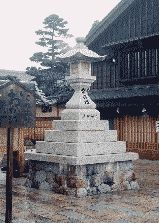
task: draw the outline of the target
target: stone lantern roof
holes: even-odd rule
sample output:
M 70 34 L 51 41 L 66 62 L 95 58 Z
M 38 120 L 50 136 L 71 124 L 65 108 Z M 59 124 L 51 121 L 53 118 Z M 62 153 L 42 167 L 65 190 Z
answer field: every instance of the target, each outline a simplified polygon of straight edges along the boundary
M 73 49 L 69 51 L 65 54 L 61 54 L 56 58 L 59 60 L 65 63 L 70 62 L 68 63 L 80 61 L 87 62 L 95 62 L 100 60 L 104 60 L 106 57 L 107 56 L 101 56 L 91 50 L 89 50 L 87 46 L 84 44 L 86 41 L 86 39 L 82 37 L 75 38 L 77 43 L 75 47 L 73 47 Z

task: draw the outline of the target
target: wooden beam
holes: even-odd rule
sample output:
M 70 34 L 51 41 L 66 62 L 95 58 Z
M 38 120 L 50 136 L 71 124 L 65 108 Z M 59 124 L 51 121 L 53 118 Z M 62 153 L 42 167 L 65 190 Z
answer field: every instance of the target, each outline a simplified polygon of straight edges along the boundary
M 152 49 L 149 49 L 149 62 L 148 66 L 149 72 L 149 76 L 152 76 Z
M 156 74 L 158 77 L 159 73 L 159 49 L 157 49 L 157 56 L 156 54 L 157 58 L 157 66 L 156 68 L 157 70 Z
M 152 8 L 153 12 L 153 17 L 152 32 L 155 33 L 159 33 L 159 24 L 158 26 L 159 22 L 159 1 L 157 0 L 153 0 L 153 10 Z
M 115 77 L 116 75 L 115 74 L 116 70 L 115 63 L 111 66 L 111 87 L 114 88 L 115 88 L 115 80 L 116 82 Z
M 155 76 L 156 74 L 156 50 L 154 49 L 152 49 L 152 76 Z
M 128 77 L 128 53 L 125 53 L 124 56 L 124 79 L 126 79 L 127 81 Z
M 135 61 L 134 74 L 134 79 L 137 79 L 138 77 L 138 52 L 135 52 Z
M 11 223 L 12 221 L 12 185 L 13 169 L 13 140 L 14 132 L 14 128 L 8 128 L 7 137 L 7 166 L 6 183 L 6 211 L 5 222 L 7 223 Z
M 110 64 L 108 64 L 107 69 L 107 88 L 110 88 L 110 84 L 111 72 L 111 68 Z
M 145 77 L 145 51 L 142 50 L 141 55 L 141 73 L 140 71 L 141 77 Z
M 107 66 L 106 61 L 103 66 L 103 89 L 106 89 L 106 83 L 107 79 L 106 75 L 107 71 Z
M 142 9 L 141 24 L 142 24 L 141 29 L 141 31 L 143 36 L 147 36 L 147 19 L 148 21 L 147 16 L 147 1 L 143 0 L 141 0 L 141 4 L 140 2 Z
M 147 25 L 147 32 L 148 36 L 150 34 L 152 34 L 152 30 L 153 20 L 153 8 L 152 7 L 153 3 L 152 2 L 154 1 L 150 0 L 148 1 L 147 2 L 147 9 L 148 7 L 147 15 L 148 19 L 147 22 L 148 20 Z
M 146 61 L 145 65 L 146 71 L 145 70 L 145 75 L 146 77 L 149 76 L 149 52 L 147 48 L 145 51 L 145 60 L 146 58 L 145 63 Z
M 142 11 L 141 6 L 138 2 L 136 2 L 135 7 L 135 25 L 136 23 L 135 30 L 135 37 L 137 37 L 141 36 L 141 15 Z
M 132 82 L 135 76 L 135 53 L 136 52 L 132 51 L 130 53 L 130 80 L 132 80 Z
M 102 80 L 102 63 L 99 63 L 98 66 L 98 72 L 97 70 L 98 76 L 97 74 L 98 78 L 97 80 L 98 84 L 98 90 L 101 90 L 102 88 L 102 83 L 103 85 Z

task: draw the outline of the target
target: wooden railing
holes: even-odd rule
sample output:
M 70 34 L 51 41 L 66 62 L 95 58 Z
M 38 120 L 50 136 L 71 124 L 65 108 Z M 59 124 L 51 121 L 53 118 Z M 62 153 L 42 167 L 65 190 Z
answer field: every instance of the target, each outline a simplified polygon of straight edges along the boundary
M 14 137 L 13 142 L 14 140 L 13 147 L 13 151 L 18 151 L 18 160 L 20 168 L 21 169 L 23 170 L 24 159 L 23 155 L 27 148 L 26 144 L 25 146 L 25 141 L 31 139 L 29 140 L 36 141 L 43 141 L 44 139 L 44 130 L 48 130 L 52 129 L 52 124 L 53 120 L 58 119 L 60 119 L 60 117 L 56 118 L 46 119 L 40 119 L 40 118 L 36 120 L 36 124 L 35 128 L 19 128 L 14 129 Z M 1 136 L 0 145 L 0 156 L 3 157 L 7 152 L 7 133 L 6 129 L 1 129 L 1 132 L 4 133 L 0 135 Z
M 142 143 L 138 142 L 126 142 L 126 151 L 129 152 L 135 152 L 139 154 L 139 158 L 142 159 L 146 159 L 159 160 L 159 143 L 152 143 L 146 142 Z
M 117 130 L 117 136 L 118 136 L 117 140 L 119 141 L 138 142 L 148 142 L 155 143 L 156 124 L 156 119 L 147 115 L 145 116 L 139 116 L 141 117 L 133 116 L 134 117 L 128 116 L 124 116 L 123 118 L 119 118 L 115 119 L 115 122 L 114 129 Z
M 127 152 L 135 152 L 139 153 L 139 158 L 144 159 L 155 159 L 159 160 L 159 133 L 156 132 L 156 122 L 158 119 L 153 118 L 147 115 L 148 116 L 142 116 L 138 117 L 136 116 L 132 117 L 130 116 L 126 116 L 122 118 L 118 118 L 115 120 L 115 124 L 114 129 L 117 130 L 117 140 L 120 141 L 126 141 L 126 146 Z

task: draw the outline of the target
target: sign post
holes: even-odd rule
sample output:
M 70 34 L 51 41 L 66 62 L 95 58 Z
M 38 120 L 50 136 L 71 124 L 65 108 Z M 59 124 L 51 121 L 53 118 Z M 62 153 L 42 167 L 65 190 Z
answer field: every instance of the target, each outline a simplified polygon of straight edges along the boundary
M 13 169 L 13 138 L 14 129 L 12 128 L 8 128 L 7 135 L 7 166 L 6 183 L 6 218 L 5 222 L 11 222 L 12 218 L 12 185 Z
M 36 108 L 35 101 L 35 97 L 32 92 L 28 91 L 24 88 L 18 83 L 11 81 L 9 85 L 8 86 L 3 88 L 2 91 L 0 103 L 0 127 L 3 128 L 7 128 L 7 164 L 6 185 L 6 211 L 5 222 L 7 223 L 11 223 L 12 221 L 12 189 L 13 167 L 13 148 L 14 132 L 14 128 L 26 127 L 26 128 L 35 126 Z

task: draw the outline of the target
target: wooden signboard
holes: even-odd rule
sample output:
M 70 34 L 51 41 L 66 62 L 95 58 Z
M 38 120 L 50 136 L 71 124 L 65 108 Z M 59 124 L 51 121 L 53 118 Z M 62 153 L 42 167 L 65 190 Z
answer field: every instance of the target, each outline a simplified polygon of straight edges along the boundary
M 26 128 L 30 127 L 30 128 L 35 126 L 36 119 L 36 115 L 35 96 L 30 92 L 26 90 L 26 89 L 15 83 L 13 83 L 8 86 L 7 86 L 2 89 L 0 89 L 0 92 L 2 96 L 0 96 L 0 127 L 3 128 L 15 128 L 26 127 Z
M 31 127 L 35 127 L 36 117 L 36 110 L 35 95 L 29 90 L 27 90 L 25 86 L 19 83 L 12 81 L 8 81 L 8 83 L 1 85 L 0 88 L 0 128 L 7 128 L 7 163 L 6 186 L 6 213 L 5 222 L 9 223 L 12 222 L 12 188 L 13 166 L 13 138 L 14 128 L 19 128 L 24 127 L 28 128 Z

